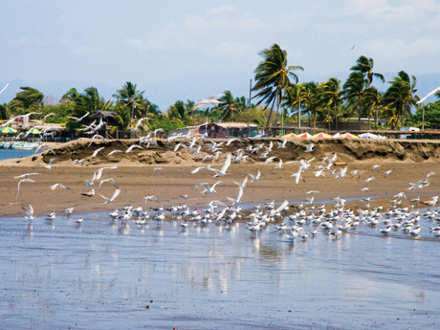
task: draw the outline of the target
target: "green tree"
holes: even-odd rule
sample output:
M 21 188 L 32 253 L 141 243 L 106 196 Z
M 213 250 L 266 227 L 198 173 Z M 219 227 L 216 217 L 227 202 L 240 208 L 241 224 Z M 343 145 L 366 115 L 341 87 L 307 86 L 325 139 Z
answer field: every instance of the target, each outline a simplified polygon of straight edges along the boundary
M 235 114 L 239 112 L 239 110 L 237 106 L 237 99 L 234 98 L 232 94 L 228 89 L 227 91 L 225 91 L 223 95 L 218 99 L 221 102 L 217 105 L 217 109 L 220 111 L 222 120 L 230 120 L 234 115 Z
M 360 56 L 356 62 L 356 65 L 351 68 L 350 70 L 354 72 L 358 72 L 362 74 L 364 76 L 366 84 L 365 87 L 366 88 L 370 87 L 372 83 L 374 78 L 379 78 L 382 82 L 386 82 L 383 75 L 379 73 L 373 72 L 374 66 L 374 62 L 372 58 L 368 58 L 364 56 Z
M 278 115 L 284 92 L 287 87 L 291 85 L 290 77 L 292 78 L 294 83 L 298 83 L 298 77 L 292 70 L 303 70 L 303 68 L 299 66 L 287 66 L 287 52 L 281 49 L 279 45 L 274 44 L 269 48 L 264 50 L 259 54 L 263 57 L 263 61 L 259 63 L 255 71 L 255 79 L 256 83 L 252 89 L 258 93 L 254 96 L 259 99 L 258 104 L 264 103 L 271 109 L 268 117 L 266 127 L 268 127 L 270 122 L 271 116 L 274 109 L 276 107 Z
M 8 104 L 12 109 L 14 113 L 22 114 L 29 111 L 39 111 L 43 104 L 44 95 L 36 89 L 29 87 L 19 87 L 22 91 L 16 94 L 15 98 Z
M 117 99 L 117 103 L 124 103 L 127 107 L 131 109 L 131 117 L 134 118 L 137 116 L 136 110 L 140 110 L 143 108 L 144 100 L 143 93 L 145 92 L 137 90 L 137 85 L 130 82 L 126 82 L 121 89 L 117 90 L 117 93 L 112 96 Z
M 332 77 L 325 83 L 320 84 L 318 88 L 321 94 L 321 101 L 324 106 L 329 110 L 326 116 L 326 120 L 329 124 L 329 131 L 330 129 L 330 123 L 333 119 L 335 122 L 335 127 L 338 131 L 338 118 L 340 115 L 342 109 L 341 108 L 343 91 L 341 89 L 341 81 L 338 79 Z M 333 110 L 333 115 L 331 115 L 331 110 Z
M 418 91 L 415 87 L 417 81 L 415 76 L 410 77 L 406 72 L 400 71 L 396 77 L 390 82 L 390 86 L 387 90 L 384 95 L 384 103 L 389 107 L 395 109 L 395 115 L 400 124 L 403 126 L 405 125 L 405 121 L 406 115 L 411 113 L 411 107 L 415 105 L 419 98 L 414 94 Z

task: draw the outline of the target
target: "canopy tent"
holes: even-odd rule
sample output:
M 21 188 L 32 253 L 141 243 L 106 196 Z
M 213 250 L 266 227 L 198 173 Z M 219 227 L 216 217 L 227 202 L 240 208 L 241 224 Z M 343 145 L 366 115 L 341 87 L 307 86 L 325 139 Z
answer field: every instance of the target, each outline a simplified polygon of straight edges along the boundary
M 345 133 L 341 135 L 340 138 L 357 138 L 359 137 L 355 135 L 350 133 Z
M 29 130 L 25 133 L 28 135 L 32 134 L 33 135 L 37 135 L 41 134 L 41 131 L 35 128 L 33 128 Z
M 338 132 L 336 133 L 331 137 L 335 138 L 339 138 L 341 135 L 342 134 Z
M 372 133 L 367 132 L 369 133 L 364 133 L 358 136 L 361 138 L 368 139 L 375 139 L 379 138 L 379 136 Z
M 311 136 L 310 134 L 306 132 L 304 133 L 303 133 L 297 136 L 300 138 L 304 138 L 307 139 L 312 138 L 312 134 Z
M 312 136 L 312 138 L 322 138 L 327 139 L 332 138 L 332 135 L 330 135 L 326 133 L 320 132 L 322 133 L 318 133 Z
M 17 133 L 17 130 L 13 128 L 9 127 L 4 127 L 4 128 L 0 130 L 1 133 L 4 134 L 13 134 Z
M 290 134 L 286 134 L 280 137 L 284 138 L 294 138 L 298 137 L 297 135 L 293 133 L 288 133 Z

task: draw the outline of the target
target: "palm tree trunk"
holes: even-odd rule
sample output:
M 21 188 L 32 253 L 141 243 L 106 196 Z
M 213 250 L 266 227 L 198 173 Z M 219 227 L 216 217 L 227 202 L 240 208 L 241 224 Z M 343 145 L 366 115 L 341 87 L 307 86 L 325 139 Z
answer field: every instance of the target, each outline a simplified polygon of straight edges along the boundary
M 301 114 L 300 107 L 301 99 L 299 96 L 298 101 L 298 128 L 302 127 L 301 126 Z
M 337 105 L 335 101 L 334 112 L 335 110 L 335 121 L 336 129 L 338 132 L 338 122 L 337 109 Z

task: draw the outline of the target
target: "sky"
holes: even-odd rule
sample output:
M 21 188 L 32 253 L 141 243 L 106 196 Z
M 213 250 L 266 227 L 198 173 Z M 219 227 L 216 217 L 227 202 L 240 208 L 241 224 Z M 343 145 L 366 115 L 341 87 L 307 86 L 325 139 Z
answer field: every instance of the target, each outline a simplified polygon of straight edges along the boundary
M 10 88 L 0 96 L 0 103 L 7 102 L 19 91 L 19 84 L 27 84 L 54 98 L 60 97 L 73 86 L 81 93 L 86 87 L 95 86 L 107 100 L 127 81 L 135 83 L 148 99 L 165 111 L 177 100 L 198 100 L 230 90 L 234 96 L 248 96 L 250 81 L 254 76 L 254 70 L 262 59 L 259 52 L 277 42 L 288 54 L 288 65 L 301 65 L 305 70 L 297 73 L 301 81 L 325 81 L 331 76 L 345 80 L 350 69 L 361 55 L 373 58 L 375 71 L 384 74 L 389 80 L 401 70 L 417 77 L 428 93 L 430 86 L 421 79 L 426 76 L 433 88 L 440 86 L 440 0 L 316 0 L 312 1 L 294 0 L 254 1 L 178 0 L 157 1 L 149 0 L 68 0 L 14 1 L 0 0 L 0 91 L 6 82 L 11 82 Z

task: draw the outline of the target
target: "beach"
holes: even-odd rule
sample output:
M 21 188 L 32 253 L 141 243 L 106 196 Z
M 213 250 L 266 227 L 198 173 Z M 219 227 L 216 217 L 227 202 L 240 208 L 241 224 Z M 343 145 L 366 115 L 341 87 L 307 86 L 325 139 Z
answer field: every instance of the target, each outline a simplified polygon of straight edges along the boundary
M 410 184 L 424 179 L 427 174 L 438 169 L 439 146 L 437 142 L 415 141 L 313 141 L 315 148 L 313 153 L 304 153 L 304 146 L 312 141 L 292 139 L 285 149 L 278 148 L 276 139 L 272 141 L 272 154 L 275 158 L 273 162 L 264 165 L 265 159 L 260 159 L 260 153 L 253 154 L 246 162 L 232 163 L 227 175 L 217 178 L 213 177 L 214 173 L 205 168 L 194 174 L 189 173 L 197 167 L 209 165 L 218 169 L 223 165 L 227 153 L 249 145 L 271 144 L 270 140 L 238 140 L 224 147 L 218 160 L 213 162 L 202 162 L 203 157 L 209 154 L 210 141 L 202 142 L 204 151 L 197 155 L 183 148 L 173 151 L 177 143 L 189 144 L 190 141 L 174 141 L 169 145 L 164 141 L 145 149 L 135 149 L 126 154 L 123 150 L 138 141 L 112 141 L 102 145 L 98 143 L 87 147 L 89 140 L 83 139 L 55 147 L 56 156 L 46 150 L 43 154 L 16 160 L 7 160 L 0 162 L 1 178 L 0 193 L 2 197 L 0 204 L 3 216 L 16 216 L 25 215 L 22 206 L 32 204 L 38 216 L 53 211 L 62 214 L 66 208 L 74 207 L 76 212 L 97 212 L 108 211 L 128 205 L 141 206 L 145 208 L 186 204 L 191 207 L 203 208 L 212 199 L 228 204 L 227 197 L 236 198 L 238 191 L 236 182 L 242 182 L 247 175 L 261 172 L 261 179 L 255 182 L 248 182 L 241 199 L 242 205 L 253 205 L 270 201 L 281 202 L 285 200 L 292 204 L 299 204 L 311 196 L 305 193 L 312 190 L 320 192 L 314 194 L 315 203 L 332 203 L 335 197 L 346 199 L 351 208 L 364 207 L 360 199 L 370 197 L 371 207 L 382 205 L 386 208 L 399 192 L 405 192 L 408 198 L 419 196 L 428 199 L 439 192 L 438 176 L 433 175 L 430 180 L 430 185 L 422 189 L 409 191 Z M 107 203 L 99 194 L 109 197 L 113 194 L 115 188 L 107 182 L 98 190 L 99 179 L 93 186 L 86 189 L 85 180 L 90 180 L 100 167 L 118 167 L 104 170 L 101 180 L 111 178 L 117 182 L 121 192 L 114 203 Z M 336 161 L 333 167 L 336 171 L 347 166 L 347 176 L 338 179 L 334 176 L 314 177 L 314 167 L 323 164 L 322 159 L 336 154 Z M 311 168 L 304 171 L 303 178 L 297 185 L 292 175 L 299 169 L 299 163 L 284 164 L 290 161 L 313 159 Z M 212 184 L 220 180 L 224 183 L 216 187 L 217 193 L 204 195 L 195 185 L 204 182 Z M 36 182 L 25 182 L 21 184 L 18 198 L 16 198 L 18 179 L 13 178 L 26 173 L 40 173 L 29 177 Z M 364 180 L 374 176 L 378 183 L 368 183 L 369 191 L 362 191 L 367 185 Z M 94 188 L 96 192 L 95 196 L 88 198 L 80 195 Z M 144 197 L 155 194 L 160 202 L 152 201 L 144 202 Z M 61 183 L 69 188 L 50 190 L 51 185 Z M 47 164 L 51 158 L 57 158 L 49 170 L 41 164 Z M 85 165 L 74 164 L 73 159 L 86 159 Z M 90 158 L 94 150 L 105 147 L 95 158 Z M 275 169 L 279 159 L 283 159 L 284 163 L 282 169 Z M 360 178 L 349 173 L 359 169 Z M 380 165 L 380 171 L 373 170 L 373 165 Z M 122 151 L 108 156 L 113 149 Z M 385 177 L 384 172 L 389 170 L 393 172 Z M 402 206 L 410 204 L 403 198 Z

